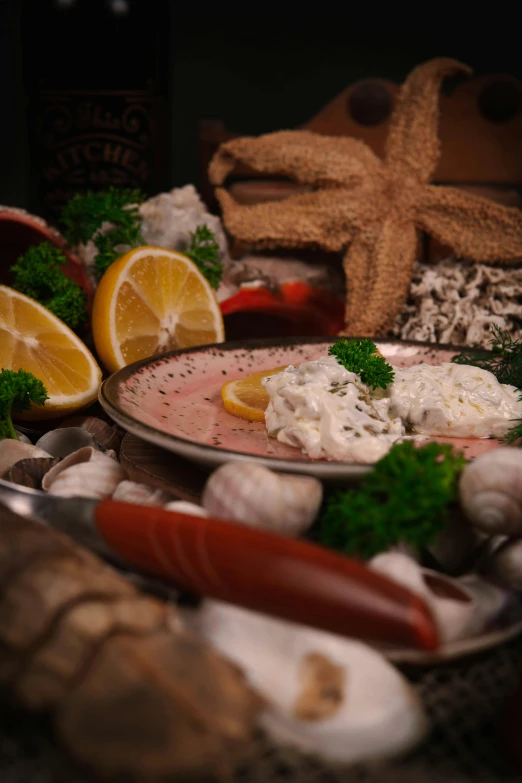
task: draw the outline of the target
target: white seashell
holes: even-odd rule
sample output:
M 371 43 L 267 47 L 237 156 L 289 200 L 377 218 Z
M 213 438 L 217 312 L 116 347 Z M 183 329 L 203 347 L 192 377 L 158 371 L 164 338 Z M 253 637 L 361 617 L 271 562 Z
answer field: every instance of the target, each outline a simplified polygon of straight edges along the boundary
M 185 514 L 204 517 L 208 517 L 209 515 L 207 511 L 203 507 L 189 501 L 177 500 L 169 502 L 165 506 L 166 509 L 179 512 Z
M 51 494 L 66 497 L 79 497 L 99 499 L 111 496 L 119 483 L 126 478 L 125 472 L 119 463 L 111 457 L 91 447 L 85 447 L 66 457 L 46 474 L 42 482 L 42 488 Z
M 486 535 L 478 531 L 471 525 L 469 520 L 461 516 L 452 518 L 446 526 L 439 534 L 436 539 L 427 549 L 443 571 L 452 574 L 463 573 L 472 567 L 480 553 L 481 547 Z
M 372 569 L 384 574 L 418 594 L 424 599 L 431 610 L 437 625 L 442 645 L 475 636 L 483 632 L 506 605 L 510 595 L 505 590 L 474 574 L 467 575 L 458 579 L 452 578 L 438 572 L 422 568 L 412 559 L 402 554 L 391 552 L 380 554 L 369 561 L 368 566 Z
M 516 590 L 522 590 L 522 539 L 511 539 L 507 538 L 499 546 L 492 551 L 485 566 L 485 570 L 488 576 L 508 588 Z
M 220 652 L 243 670 L 249 682 L 266 700 L 267 706 L 260 719 L 261 726 L 273 739 L 345 764 L 390 757 L 409 750 L 424 737 L 428 725 L 418 696 L 403 676 L 374 649 L 358 641 L 272 618 L 237 607 L 214 601 L 205 601 L 199 611 L 187 613 L 193 616 L 187 621 Z
M 98 448 L 93 436 L 83 428 L 77 427 L 63 427 L 52 430 L 46 433 L 37 441 L 36 445 L 48 451 L 52 456 L 59 457 L 65 457 L 84 447 Z
M 23 459 L 32 458 L 50 457 L 50 454 L 37 446 L 19 440 L 8 438 L 0 439 L 0 478 L 17 462 Z
M 160 489 L 149 486 L 149 485 L 128 480 L 123 480 L 118 485 L 111 497 L 115 500 L 142 505 L 162 506 L 168 502 L 172 496 Z
M 32 442 L 28 436 L 17 428 L 18 427 L 14 427 L 15 431 L 20 441 L 28 444 L 32 444 Z
M 514 447 L 497 448 L 478 457 L 462 471 L 459 483 L 460 500 L 464 511 L 473 525 L 489 534 L 522 535 L 522 450 Z
M 207 481 L 203 491 L 202 503 L 211 516 L 236 521 L 250 526 L 267 530 L 290 536 L 297 536 L 305 531 L 314 521 L 322 500 L 322 483 L 313 477 L 276 473 L 260 465 L 242 461 L 232 461 L 218 467 Z

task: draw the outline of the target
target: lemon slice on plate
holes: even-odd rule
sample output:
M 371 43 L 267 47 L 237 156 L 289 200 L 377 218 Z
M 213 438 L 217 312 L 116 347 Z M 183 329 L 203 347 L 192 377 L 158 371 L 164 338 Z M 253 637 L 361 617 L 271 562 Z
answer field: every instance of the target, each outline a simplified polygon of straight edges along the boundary
M 26 419 L 45 419 L 69 414 L 94 401 L 101 381 L 101 371 L 94 357 L 76 334 L 51 312 L 34 300 L 6 286 L 0 285 L 0 368 L 14 370 L 22 369 L 32 373 L 45 384 L 49 397 L 44 406 L 36 406 L 19 417 Z
M 265 421 L 265 411 L 269 402 L 269 397 L 260 380 L 287 368 L 282 366 L 273 369 L 261 371 L 242 378 L 230 381 L 224 384 L 221 391 L 224 407 L 230 413 L 235 416 L 253 421 Z
M 93 301 L 92 330 L 97 352 L 106 369 L 113 372 L 131 363 L 170 350 L 224 341 L 224 326 L 219 304 L 209 283 L 192 261 L 182 253 L 154 246 L 144 246 L 133 249 L 112 263 L 100 281 Z

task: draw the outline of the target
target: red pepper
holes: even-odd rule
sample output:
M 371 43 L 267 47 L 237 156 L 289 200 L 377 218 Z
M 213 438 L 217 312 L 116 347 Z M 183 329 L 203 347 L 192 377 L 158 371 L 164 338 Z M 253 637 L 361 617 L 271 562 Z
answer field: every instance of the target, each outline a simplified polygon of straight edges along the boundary
M 278 289 L 271 290 L 263 286 L 242 288 L 234 295 L 221 303 L 221 310 L 224 317 L 227 334 L 230 340 L 230 325 L 234 326 L 235 320 L 226 317 L 243 313 L 243 333 L 237 336 L 253 336 L 244 332 L 245 328 L 249 332 L 249 324 L 259 332 L 260 321 L 254 314 L 268 316 L 277 321 L 280 332 L 288 336 L 319 336 L 337 335 L 344 326 L 344 300 L 324 290 L 300 281 L 282 283 Z M 264 326 L 269 326 L 265 319 Z

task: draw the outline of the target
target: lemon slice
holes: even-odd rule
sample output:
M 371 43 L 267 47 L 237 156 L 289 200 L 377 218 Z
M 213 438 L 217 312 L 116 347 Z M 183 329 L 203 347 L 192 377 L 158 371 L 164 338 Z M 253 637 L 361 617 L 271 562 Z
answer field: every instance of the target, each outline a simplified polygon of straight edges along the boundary
M 92 332 L 98 354 L 106 369 L 113 372 L 133 362 L 170 350 L 224 341 L 224 327 L 220 308 L 210 284 L 191 260 L 181 253 L 160 247 L 144 246 L 130 251 L 112 263 L 101 279 L 94 298 L 92 317 Z
M 96 399 L 101 377 L 101 371 L 95 359 L 83 342 L 58 318 L 38 302 L 6 286 L 0 285 L 0 368 L 14 370 L 22 369 L 32 373 L 45 384 L 49 397 L 44 406 L 36 406 L 19 417 L 26 419 L 44 419 L 69 414 L 90 403 Z
M 242 378 L 230 381 L 224 384 L 221 391 L 224 407 L 230 413 L 235 416 L 253 421 L 265 421 L 265 411 L 269 402 L 269 397 L 260 380 L 287 368 L 282 366 L 269 370 L 261 371 Z

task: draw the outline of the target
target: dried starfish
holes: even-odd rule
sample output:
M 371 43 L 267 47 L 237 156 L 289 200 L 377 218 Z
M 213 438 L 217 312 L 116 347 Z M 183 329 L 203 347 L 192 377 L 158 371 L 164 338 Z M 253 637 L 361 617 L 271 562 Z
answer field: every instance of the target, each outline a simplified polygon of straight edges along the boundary
M 443 76 L 471 72 L 468 67 L 452 59 L 438 58 L 414 68 L 401 87 L 390 122 L 384 160 L 380 160 L 364 142 L 348 137 L 330 137 L 306 131 L 283 131 L 254 138 L 238 138 L 222 144 L 210 164 L 209 175 L 222 209 L 224 222 L 231 235 L 255 249 L 282 247 L 318 248 L 342 253 L 347 286 L 347 299 L 344 334 L 364 336 L 382 336 L 389 330 L 406 303 L 417 249 L 417 230 L 422 230 L 451 248 L 457 256 L 490 263 L 522 261 L 522 212 L 516 208 L 505 207 L 454 188 L 430 185 L 440 157 L 440 146 L 438 138 L 439 92 Z M 312 188 L 312 192 L 289 197 L 281 201 L 239 206 L 222 185 L 238 161 L 246 164 L 258 172 L 285 175 Z

